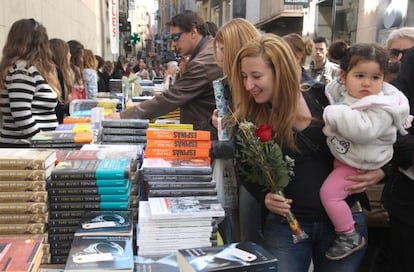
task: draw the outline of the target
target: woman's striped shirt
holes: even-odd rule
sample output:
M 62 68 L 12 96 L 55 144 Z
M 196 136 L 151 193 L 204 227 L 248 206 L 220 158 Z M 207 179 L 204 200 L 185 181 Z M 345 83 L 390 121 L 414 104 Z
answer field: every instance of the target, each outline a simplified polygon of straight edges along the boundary
M 31 137 L 41 130 L 53 130 L 57 127 L 58 123 L 55 110 L 57 103 L 57 95 L 39 72 L 35 66 L 28 66 L 26 61 L 20 60 L 14 66 L 9 69 L 5 82 L 5 89 L 0 90 L 0 108 L 2 115 L 2 125 L 0 133 L 0 143 L 7 144 L 16 144 L 27 145 Z

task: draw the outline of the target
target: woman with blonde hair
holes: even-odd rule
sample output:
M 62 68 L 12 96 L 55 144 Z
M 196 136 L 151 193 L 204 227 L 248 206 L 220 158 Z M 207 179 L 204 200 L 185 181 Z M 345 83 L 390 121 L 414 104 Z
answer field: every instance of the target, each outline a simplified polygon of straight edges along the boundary
M 258 201 L 266 206 L 267 214 L 264 224 L 264 246 L 278 258 L 278 270 L 283 271 L 308 272 L 312 260 L 315 271 L 328 271 L 357 272 L 366 250 L 361 250 L 343 259 L 334 261 L 326 258 L 325 253 L 336 237 L 334 228 L 321 204 L 319 193 L 321 186 L 333 168 L 333 159 L 326 142 L 326 136 L 322 133 L 323 124 L 322 117 L 323 107 L 328 102 L 317 95 L 323 92 L 324 85 L 319 84 L 305 92 L 301 92 L 300 83 L 300 73 L 295 62 L 295 56 L 290 47 L 282 38 L 272 34 L 265 34 L 250 41 L 240 50 L 235 59 L 231 75 L 232 96 L 236 119 L 252 121 L 256 126 L 269 125 L 276 134 L 275 142 L 282 148 L 283 156 L 287 155 L 294 160 L 293 176 L 283 191 L 284 196 L 271 192 L 259 181 L 248 181 L 242 176 L 240 180 Z M 366 199 L 365 195 L 360 193 L 365 191 L 367 187 L 380 181 L 385 175 L 382 169 L 374 169 L 361 172 L 347 178 L 356 182 L 346 189 L 354 195 L 347 197 L 348 206 L 353 207 L 353 216 L 356 228 L 366 237 L 367 233 L 366 224 L 358 201 Z M 292 232 L 286 217 L 290 210 L 295 215 L 302 228 L 310 237 L 296 243 L 292 238 Z M 253 166 L 247 162 L 236 162 L 243 170 Z M 242 145 L 236 145 L 241 153 Z
M 30 138 L 41 130 L 54 130 L 58 124 L 55 109 L 61 95 L 61 91 L 57 76 L 55 64 L 53 63 L 51 53 L 49 46 L 49 41 L 46 28 L 34 19 L 21 19 L 13 23 L 9 31 L 0 63 L 0 108 L 3 118 L 0 133 L 0 146 L 7 147 L 26 147 L 30 146 Z
M 82 70 L 83 75 L 84 85 L 86 93 L 86 99 L 93 99 L 97 98 L 98 94 L 98 78 L 96 69 L 98 64 L 94 54 L 92 50 L 88 49 L 84 49 L 83 62 L 83 72 Z
M 224 88 L 224 97 L 227 98 L 228 106 L 231 106 L 231 95 L 230 90 L 232 86 L 227 83 L 232 75 L 231 71 L 234 60 L 239 50 L 250 40 L 260 34 L 253 24 L 242 18 L 236 18 L 221 27 L 217 32 L 214 41 L 214 52 L 216 61 L 221 65 L 225 76 L 222 81 Z M 239 239 L 235 240 L 246 241 L 253 241 L 257 243 L 261 243 L 263 238 L 262 229 L 262 212 L 263 208 L 261 204 L 254 199 L 248 191 L 242 185 L 239 186 L 238 203 L 238 217 L 239 221 L 236 224 L 239 229 Z M 227 148 L 224 142 L 218 142 L 214 147 L 215 158 L 220 159 L 221 155 Z M 218 125 L 218 111 L 214 110 L 212 118 L 212 123 L 217 129 Z

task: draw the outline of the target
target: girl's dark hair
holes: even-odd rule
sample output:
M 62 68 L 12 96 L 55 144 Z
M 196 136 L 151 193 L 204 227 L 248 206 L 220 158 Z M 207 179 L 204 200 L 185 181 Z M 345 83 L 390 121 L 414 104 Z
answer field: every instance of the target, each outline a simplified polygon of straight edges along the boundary
M 205 36 L 209 34 L 208 27 L 207 25 L 200 15 L 199 15 L 195 12 L 191 10 L 186 10 L 181 13 L 178 14 L 171 18 L 171 20 L 166 24 L 169 26 L 179 27 L 182 31 L 189 32 L 191 31 L 192 27 L 195 27 L 202 36 Z
M 349 47 L 348 43 L 347 43 L 343 40 L 338 40 L 331 44 L 331 45 L 328 50 L 328 54 L 331 59 L 338 62 L 340 59 L 342 55 Z
M 359 43 L 354 45 L 350 47 L 339 46 L 334 43 L 332 49 L 332 55 L 336 57 L 339 60 L 340 68 L 346 73 L 352 69 L 356 65 L 361 61 L 375 61 L 380 65 L 380 69 L 383 73 L 387 72 L 388 62 L 389 57 L 386 49 L 379 45 L 375 43 Z M 338 41 L 338 43 L 343 43 L 343 41 Z

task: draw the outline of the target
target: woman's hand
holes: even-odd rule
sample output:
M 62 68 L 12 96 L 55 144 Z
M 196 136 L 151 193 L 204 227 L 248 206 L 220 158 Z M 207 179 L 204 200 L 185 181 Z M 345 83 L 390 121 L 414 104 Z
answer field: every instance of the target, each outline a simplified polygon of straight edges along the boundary
M 105 119 L 121 119 L 120 117 L 120 113 L 118 112 L 114 112 L 116 113 L 111 113 L 104 116 Z
M 271 193 L 267 193 L 265 199 L 265 205 L 267 209 L 274 213 L 279 214 L 283 216 L 287 215 L 291 207 L 292 200 L 291 199 L 287 199 L 282 196 L 278 194 Z
M 212 117 L 212 124 L 217 130 L 218 128 L 218 111 L 216 108 L 213 112 Z
M 368 188 L 366 187 L 371 186 L 381 181 L 385 176 L 385 172 L 381 169 L 377 169 L 375 170 L 357 170 L 358 174 L 346 177 L 347 180 L 351 180 L 356 182 L 356 184 L 347 187 L 346 190 L 353 194 L 354 193 L 359 193 L 363 192 Z

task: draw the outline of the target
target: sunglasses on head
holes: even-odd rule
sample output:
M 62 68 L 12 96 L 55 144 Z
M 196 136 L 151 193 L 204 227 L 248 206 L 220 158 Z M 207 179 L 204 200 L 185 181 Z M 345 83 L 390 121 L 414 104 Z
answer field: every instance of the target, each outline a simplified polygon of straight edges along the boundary
M 178 41 L 183 33 L 185 33 L 185 31 L 179 31 L 181 32 L 173 33 L 171 34 L 170 37 L 172 41 Z
M 31 18 L 29 20 L 33 22 L 34 26 L 34 31 L 38 31 L 37 30 L 39 26 L 39 24 L 35 19 Z

